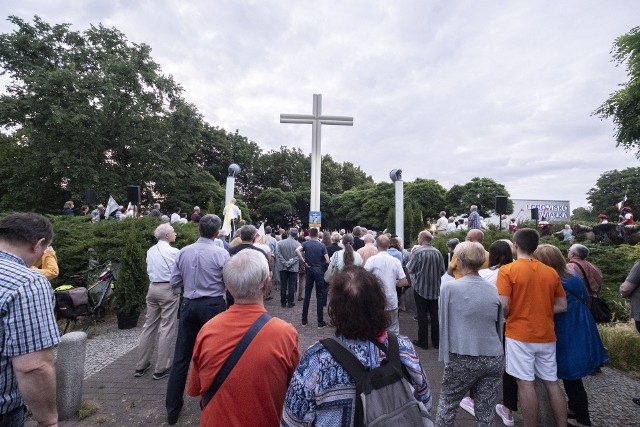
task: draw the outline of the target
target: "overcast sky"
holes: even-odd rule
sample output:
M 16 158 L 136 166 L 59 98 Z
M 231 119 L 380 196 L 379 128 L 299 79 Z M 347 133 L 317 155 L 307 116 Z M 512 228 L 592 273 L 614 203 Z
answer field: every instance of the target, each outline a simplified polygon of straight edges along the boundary
M 476 176 L 489 177 L 505 185 L 513 198 L 570 200 L 572 209 L 587 205 L 586 193 L 604 171 L 639 166 L 634 154 L 615 147 L 613 124 L 590 115 L 627 78 L 624 68 L 613 65 L 610 52 L 615 38 L 640 25 L 640 0 L 501 1 L 303 1 L 168 1 L 164 0 L 126 1 L 22 0 L 0 4 L 1 16 L 15 15 L 30 21 L 35 13 L 51 24 L 70 23 L 75 31 L 99 24 L 120 29 L 131 42 L 150 44 L 153 58 L 185 88 L 185 97 L 197 107 L 210 124 L 245 135 L 267 151 L 285 145 L 311 151 L 311 125 L 279 124 L 279 113 L 311 114 L 313 93 L 323 94 L 323 114 L 354 116 L 354 127 L 324 126 L 322 130 L 322 150 L 339 162 L 352 161 L 378 182 L 387 180 L 390 169 L 401 168 L 406 182 L 419 178 L 434 178 L 447 188 L 466 182 Z M 0 32 L 7 33 L 14 29 L 4 18 L 0 24 Z

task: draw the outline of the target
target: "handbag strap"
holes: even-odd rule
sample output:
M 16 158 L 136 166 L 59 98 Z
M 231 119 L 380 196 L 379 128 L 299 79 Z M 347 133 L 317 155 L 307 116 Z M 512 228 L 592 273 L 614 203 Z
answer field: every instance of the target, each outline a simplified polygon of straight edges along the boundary
M 201 401 L 201 409 L 204 409 L 217 392 L 239 360 L 251 342 L 267 322 L 272 318 L 266 311 L 256 320 L 242 338 L 231 354 L 225 361 L 222 367 L 216 376 L 212 384 Z
M 583 282 L 587 290 L 589 296 L 590 294 L 591 296 L 591 289 L 590 284 L 585 271 L 582 266 L 578 263 L 574 261 L 567 262 L 575 265 L 579 268 L 583 275 L 584 280 Z
M 358 384 L 363 375 L 369 371 L 359 360 L 351 350 L 340 340 L 335 337 L 320 340 L 320 342 L 331 354 L 334 358 L 352 377 Z M 387 361 L 399 369 L 402 369 L 402 364 L 399 353 L 399 345 L 397 337 L 392 333 L 388 331 L 388 348 L 378 341 L 370 340 L 374 345 L 386 354 Z
M 571 294 L 577 299 L 588 307 L 588 303 L 581 299 L 581 297 L 569 289 L 563 289 Z

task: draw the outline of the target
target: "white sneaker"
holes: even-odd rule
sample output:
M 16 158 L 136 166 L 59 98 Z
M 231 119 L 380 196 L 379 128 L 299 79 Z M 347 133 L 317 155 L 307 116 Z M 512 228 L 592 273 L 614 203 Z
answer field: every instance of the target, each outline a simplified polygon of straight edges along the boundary
M 501 404 L 497 404 L 495 408 L 497 414 L 502 420 L 502 421 L 506 426 L 511 427 L 515 425 L 515 423 L 512 415 L 509 415 L 506 408 Z
M 461 401 L 459 405 L 461 408 L 470 414 L 475 417 L 474 402 L 470 397 L 464 397 Z

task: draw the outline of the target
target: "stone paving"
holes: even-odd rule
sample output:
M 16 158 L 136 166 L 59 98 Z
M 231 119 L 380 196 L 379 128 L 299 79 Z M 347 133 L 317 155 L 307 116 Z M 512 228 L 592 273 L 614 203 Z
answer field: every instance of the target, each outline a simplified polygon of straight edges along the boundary
M 133 378 L 137 340 L 142 327 L 124 331 L 118 329 L 114 321 L 92 327 L 88 344 L 83 387 L 83 403 L 97 410 L 94 414 L 80 421 L 76 419 L 61 422 L 60 426 L 167 426 L 164 405 L 166 380 L 152 380 L 151 370 L 142 378 Z M 640 395 L 640 381 L 613 369 L 605 367 L 599 375 L 587 377 L 584 381 L 590 400 L 590 412 L 594 426 L 640 426 L 640 407 L 631 402 L 631 397 Z M 265 303 L 269 313 L 292 323 L 298 331 L 301 352 L 318 340 L 332 335 L 335 331 L 331 327 L 317 329 L 315 314 L 315 298 L 311 300 L 309 323 L 305 328 L 301 324 L 302 302 L 297 302 L 293 309 L 280 308 L 279 297 Z M 437 361 L 437 350 L 431 349 L 427 350 L 417 349 L 421 361 L 430 381 L 434 400 L 432 414 L 435 416 L 441 384 L 443 365 Z M 187 396 L 177 426 L 194 426 L 199 424 L 199 413 L 198 400 Z M 413 319 L 413 312 L 400 312 L 400 332 L 412 338 L 417 337 L 417 323 Z M 455 426 L 475 426 L 474 419 L 463 410 L 459 410 Z M 516 425 L 522 425 L 521 420 L 516 413 Z M 496 417 L 496 425 L 503 425 L 500 419 Z M 35 426 L 34 421 L 29 421 L 26 426 Z

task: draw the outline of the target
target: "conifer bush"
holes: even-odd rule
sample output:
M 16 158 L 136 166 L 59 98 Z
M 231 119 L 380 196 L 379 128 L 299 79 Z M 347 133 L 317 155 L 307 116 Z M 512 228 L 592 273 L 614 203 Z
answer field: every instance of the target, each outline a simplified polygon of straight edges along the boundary
M 148 286 L 148 278 L 146 270 L 145 250 L 140 242 L 141 239 L 140 232 L 131 224 L 126 224 L 129 231 L 126 238 L 120 261 L 120 274 L 118 278 L 113 301 L 113 307 L 116 312 L 126 316 L 141 313 L 146 304 L 146 297 Z

